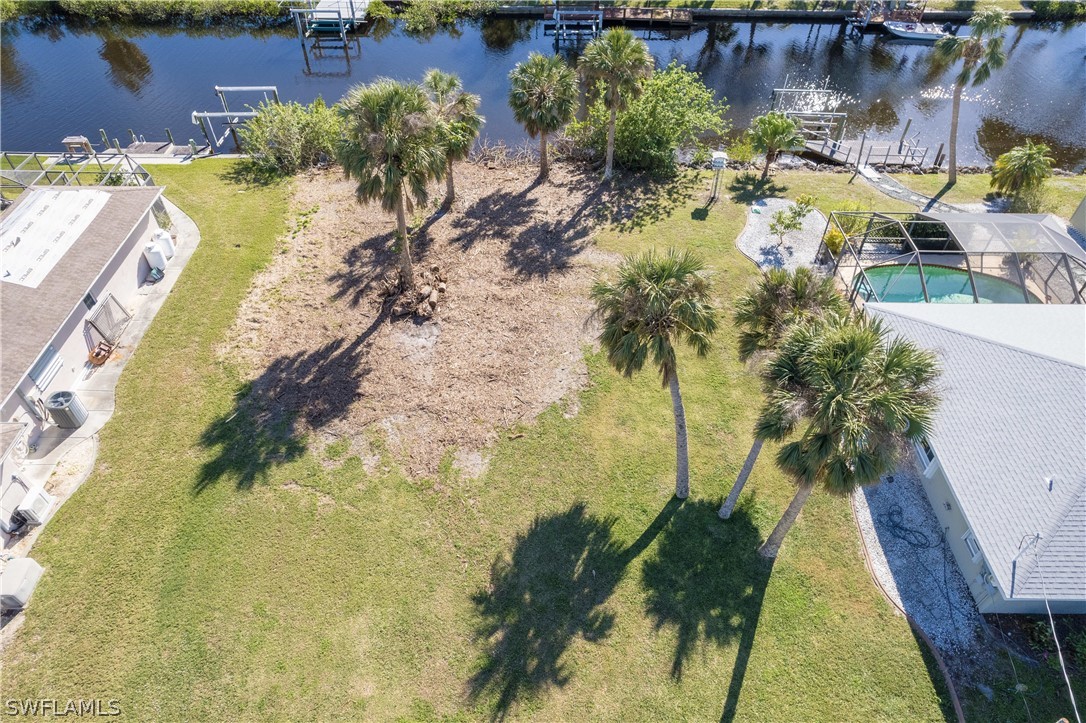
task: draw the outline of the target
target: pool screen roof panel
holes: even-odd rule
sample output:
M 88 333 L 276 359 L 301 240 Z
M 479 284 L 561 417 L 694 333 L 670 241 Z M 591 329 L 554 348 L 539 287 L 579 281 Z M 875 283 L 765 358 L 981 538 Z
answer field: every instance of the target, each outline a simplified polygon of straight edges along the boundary
M 936 213 L 922 213 L 924 218 L 944 224 L 956 242 L 966 253 L 1044 253 L 1067 254 L 1086 263 L 1086 253 L 1068 233 L 1062 229 L 1059 220 L 1049 215 L 1037 214 Z

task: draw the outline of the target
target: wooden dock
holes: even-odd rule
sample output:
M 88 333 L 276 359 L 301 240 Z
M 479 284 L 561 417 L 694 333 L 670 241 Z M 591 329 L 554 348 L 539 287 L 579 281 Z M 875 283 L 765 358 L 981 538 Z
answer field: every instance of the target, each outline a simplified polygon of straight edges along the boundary
M 320 0 L 310 13 L 308 31 L 313 32 L 332 32 L 339 33 L 342 24 L 348 30 L 355 30 L 360 25 L 365 22 L 368 10 L 369 0 Z
M 836 140 L 825 138 L 821 139 L 809 139 L 806 144 L 805 152 L 826 161 L 846 165 L 855 165 L 859 166 L 876 164 L 889 166 L 918 167 L 924 163 L 929 149 L 918 147 L 909 143 L 877 142 L 867 142 L 862 139 L 848 139 Z

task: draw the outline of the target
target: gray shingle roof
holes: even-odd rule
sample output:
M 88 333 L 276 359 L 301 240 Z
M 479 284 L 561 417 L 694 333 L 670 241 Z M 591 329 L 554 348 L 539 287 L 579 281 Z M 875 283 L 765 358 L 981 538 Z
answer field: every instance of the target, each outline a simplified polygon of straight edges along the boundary
M 973 305 L 945 305 L 941 311 L 948 323 L 939 324 L 933 311 L 915 319 L 910 307 L 931 305 L 868 304 L 865 311 L 883 320 L 896 333 L 938 353 L 944 369 L 940 382 L 942 401 L 929 439 L 964 515 L 1005 598 L 1040 598 L 1043 584 L 1049 599 L 1086 600 L 1086 348 L 1083 363 L 1070 363 L 1059 354 L 1038 354 L 1037 335 L 1032 333 L 1029 351 L 1005 342 L 1014 335 L 1001 334 L 999 341 L 968 333 L 970 316 Z M 1081 328 L 1060 329 L 1068 324 L 1086 325 L 1086 307 L 1077 314 L 1047 312 L 1049 305 L 1016 308 L 1015 324 L 1030 323 L 1022 314 L 1032 315 L 1033 328 L 1047 328 L 1055 348 L 1066 334 L 1081 334 Z M 1021 555 L 1015 570 L 1012 561 L 1037 532 L 1042 536 L 1035 546 Z

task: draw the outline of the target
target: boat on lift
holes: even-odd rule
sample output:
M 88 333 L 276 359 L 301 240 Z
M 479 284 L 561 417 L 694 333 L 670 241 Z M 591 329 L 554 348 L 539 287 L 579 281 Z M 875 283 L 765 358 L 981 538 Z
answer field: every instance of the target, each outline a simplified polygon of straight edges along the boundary
M 917 41 L 934 41 L 951 36 L 947 25 L 940 26 L 933 23 L 915 22 L 888 20 L 882 24 L 886 31 L 899 38 Z

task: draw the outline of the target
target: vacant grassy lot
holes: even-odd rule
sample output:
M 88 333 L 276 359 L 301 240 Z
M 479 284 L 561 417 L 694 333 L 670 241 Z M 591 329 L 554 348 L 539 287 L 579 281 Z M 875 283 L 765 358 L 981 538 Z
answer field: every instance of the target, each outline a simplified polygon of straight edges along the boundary
M 591 384 L 570 419 L 558 407 L 499 443 L 484 477 L 463 480 L 446 465 L 435 479 L 409 479 L 388 456 L 369 471 L 345 444 L 287 438 L 253 427 L 237 406 L 246 389 L 216 355 L 254 272 L 267 263 L 288 223 L 288 186 L 245 188 L 228 181 L 229 161 L 151 170 L 202 228 L 202 245 L 120 382 L 117 414 L 102 434 L 98 469 L 46 529 L 33 553 L 47 568 L 23 627 L 3 658 L 5 697 L 117 698 L 132 720 L 471 720 L 509 715 L 540 720 L 943 720 L 948 706 L 914 637 L 876 591 L 863 567 L 847 501 L 815 495 L 771 571 L 759 564 L 753 549 L 772 527 L 791 492 L 765 451 L 734 519 L 721 524 L 715 510 L 746 456 L 759 391 L 752 375 L 735 360 L 734 333 L 727 323 L 709 360 L 680 359 L 691 438 L 693 496 L 682 506 L 673 501 L 673 435 L 669 397 L 651 373 L 625 381 L 590 353 Z M 743 223 L 743 206 L 725 199 L 705 210 L 706 177 L 645 202 L 598 243 L 618 252 L 671 243 L 691 245 L 708 257 L 724 307 L 757 273 L 732 245 Z M 875 202 L 875 192 L 840 175 L 780 174 L 779 193 L 815 192 L 823 209 L 845 196 Z
M 946 174 L 919 175 L 909 174 L 896 174 L 895 179 L 917 192 L 930 196 L 940 194 L 939 199 L 949 204 L 966 203 L 978 203 L 991 196 L 990 182 L 991 178 L 989 174 L 960 174 L 955 186 L 947 188 Z M 1056 176 L 1049 178 L 1046 184 L 1051 212 L 1068 219 L 1086 196 L 1086 175 L 1071 176 Z

